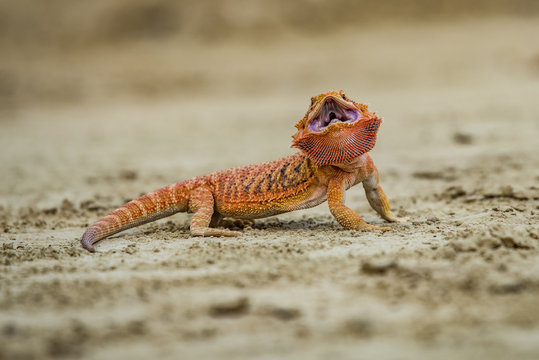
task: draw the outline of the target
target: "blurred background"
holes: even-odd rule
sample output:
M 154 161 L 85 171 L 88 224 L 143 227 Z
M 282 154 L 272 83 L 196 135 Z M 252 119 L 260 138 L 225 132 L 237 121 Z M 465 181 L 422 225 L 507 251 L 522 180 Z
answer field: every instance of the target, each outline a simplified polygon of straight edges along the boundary
M 71 1 L 1 0 L 0 5 L 0 105 L 5 108 L 47 103 L 62 104 L 93 100 L 115 101 L 127 97 L 145 99 L 207 95 L 225 97 L 278 93 L 295 95 L 300 90 L 302 98 L 330 89 L 361 90 L 405 88 L 419 83 L 444 86 L 479 76 L 474 71 L 484 72 L 493 63 L 506 63 L 523 54 L 512 54 L 514 42 L 529 41 L 531 56 L 520 60 L 539 71 L 539 53 L 536 27 L 526 40 L 513 25 L 499 19 L 518 18 L 524 22 L 537 21 L 539 2 L 532 0 L 408 0 L 360 1 L 286 0 L 262 1 L 230 0 L 226 1 L 118 0 Z M 480 53 L 491 42 L 506 43 L 497 53 Z M 435 24 L 442 26 L 437 34 L 429 29 Z M 492 20 L 486 25 L 474 26 L 487 18 Z

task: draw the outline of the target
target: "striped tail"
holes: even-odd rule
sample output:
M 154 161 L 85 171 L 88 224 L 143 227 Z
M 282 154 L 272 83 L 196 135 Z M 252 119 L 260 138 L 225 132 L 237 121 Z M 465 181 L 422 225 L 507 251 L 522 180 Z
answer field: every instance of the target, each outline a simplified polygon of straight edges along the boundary
M 185 212 L 188 208 L 189 193 L 183 181 L 160 189 L 133 200 L 113 211 L 89 227 L 82 236 L 81 243 L 84 248 L 91 252 L 95 252 L 93 245 L 100 240 L 127 229 L 160 219 L 174 214 L 178 212 Z

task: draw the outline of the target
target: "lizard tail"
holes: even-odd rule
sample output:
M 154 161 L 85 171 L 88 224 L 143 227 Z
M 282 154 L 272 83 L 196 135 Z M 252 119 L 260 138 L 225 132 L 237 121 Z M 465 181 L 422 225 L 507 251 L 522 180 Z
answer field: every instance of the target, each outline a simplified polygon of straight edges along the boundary
M 158 219 L 172 215 L 178 212 L 183 212 L 187 211 L 189 198 L 185 182 L 181 182 L 160 189 L 142 196 L 129 202 L 110 213 L 89 227 L 82 236 L 81 243 L 84 248 L 91 252 L 95 252 L 93 245 L 100 240 L 117 233 Z

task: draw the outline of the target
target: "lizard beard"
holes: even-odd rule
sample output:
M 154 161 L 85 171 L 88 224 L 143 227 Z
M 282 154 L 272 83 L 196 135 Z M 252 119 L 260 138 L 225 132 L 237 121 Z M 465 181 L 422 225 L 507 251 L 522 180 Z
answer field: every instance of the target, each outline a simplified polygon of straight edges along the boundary
M 346 163 L 354 159 L 371 150 L 375 146 L 377 132 L 382 120 L 375 116 L 365 119 L 361 119 L 351 125 L 345 123 L 332 125 L 328 130 L 323 133 L 308 133 L 296 139 L 292 146 L 302 150 L 316 165 L 320 166 L 333 164 Z

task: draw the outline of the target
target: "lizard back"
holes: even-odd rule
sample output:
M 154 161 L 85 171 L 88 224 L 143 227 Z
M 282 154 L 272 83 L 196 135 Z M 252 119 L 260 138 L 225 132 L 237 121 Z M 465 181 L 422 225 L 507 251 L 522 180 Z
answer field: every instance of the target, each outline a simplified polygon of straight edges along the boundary
M 315 165 L 302 152 L 293 155 L 280 159 L 263 163 L 228 169 L 207 175 L 206 179 L 211 189 L 215 199 L 217 211 L 226 216 L 253 218 L 262 217 L 281 213 L 294 208 L 294 199 L 303 200 L 309 195 L 309 190 L 316 180 L 315 173 Z

